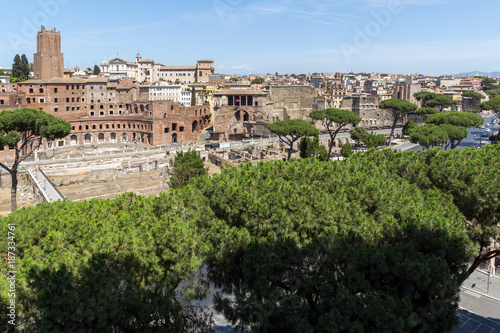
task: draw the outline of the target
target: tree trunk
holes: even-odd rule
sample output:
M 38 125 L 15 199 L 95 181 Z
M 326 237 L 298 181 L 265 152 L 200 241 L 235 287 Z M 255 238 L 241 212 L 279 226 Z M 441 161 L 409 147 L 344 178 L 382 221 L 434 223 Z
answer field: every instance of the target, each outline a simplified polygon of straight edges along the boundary
M 11 212 L 14 212 L 17 208 L 17 187 L 18 183 L 17 174 L 17 170 L 15 169 L 11 171 L 12 184 L 11 189 Z
M 290 160 L 292 152 L 293 143 L 291 143 L 289 147 L 287 160 Z
M 389 144 L 389 148 L 390 148 L 392 144 L 392 140 L 394 135 L 395 128 L 397 123 L 398 118 L 395 118 L 393 122 L 393 124 L 391 130 Z
M 326 161 L 329 161 L 330 159 L 331 152 L 333 147 L 334 141 L 335 140 L 331 138 L 330 142 L 329 147 L 328 153 Z

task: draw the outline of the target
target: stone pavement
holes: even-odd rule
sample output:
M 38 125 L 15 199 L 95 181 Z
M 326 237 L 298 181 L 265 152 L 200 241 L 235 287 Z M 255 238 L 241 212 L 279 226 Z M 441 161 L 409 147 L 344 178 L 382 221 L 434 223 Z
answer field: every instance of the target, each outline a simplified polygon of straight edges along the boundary
M 460 308 L 457 312 L 459 319 L 459 323 L 452 331 L 452 333 L 500 333 L 500 278 L 495 276 L 489 276 L 486 272 L 476 269 L 462 285 L 460 296 Z
M 462 289 L 479 294 L 484 297 L 486 297 L 500 302 L 500 278 L 496 276 L 489 277 L 487 273 L 481 270 L 475 270 L 469 277 L 462 285 Z

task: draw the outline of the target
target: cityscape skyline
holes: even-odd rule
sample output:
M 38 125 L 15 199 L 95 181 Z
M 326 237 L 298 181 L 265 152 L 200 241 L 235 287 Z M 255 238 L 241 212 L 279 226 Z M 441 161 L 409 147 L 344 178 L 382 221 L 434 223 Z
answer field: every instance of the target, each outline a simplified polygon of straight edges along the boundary
M 22 12 L 18 3 L 6 3 L 4 7 L 10 14 L 2 22 L 0 66 L 11 67 L 15 54 L 25 54 L 31 63 L 36 49 L 34 37 L 41 25 L 61 32 L 63 39 L 64 67 L 92 67 L 117 56 L 133 62 L 138 51 L 146 58 L 168 65 L 181 65 L 201 59 L 214 59 L 216 73 L 239 74 L 338 72 L 379 72 L 409 74 L 419 72 L 425 75 L 439 75 L 473 71 L 498 72 L 497 57 L 500 52 L 500 41 L 493 28 L 496 9 L 500 9 L 498 2 L 486 1 L 477 4 L 471 9 L 464 0 L 357 0 L 348 2 L 315 0 L 302 1 L 280 0 L 269 2 L 233 0 L 191 1 L 189 7 L 184 3 L 148 0 L 141 2 L 136 10 L 116 1 L 98 2 L 94 0 L 86 2 L 86 9 L 81 9 L 81 3 L 70 0 L 30 0 L 23 2 Z

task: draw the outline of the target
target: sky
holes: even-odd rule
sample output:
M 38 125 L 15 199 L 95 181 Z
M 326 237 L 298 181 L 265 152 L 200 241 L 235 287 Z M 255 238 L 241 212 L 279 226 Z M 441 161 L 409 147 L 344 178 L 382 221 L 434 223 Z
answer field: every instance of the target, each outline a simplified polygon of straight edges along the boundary
M 261 1 L 247 0 L 188 0 L 184 1 L 158 0 L 126 1 L 106 0 L 24 0 L 4 2 L 0 24 L 0 67 L 11 67 L 15 55 L 24 53 L 31 63 L 36 49 L 36 34 L 42 24 L 48 29 L 56 28 L 61 34 L 65 67 L 90 67 L 117 56 L 133 62 L 138 51 L 145 58 L 170 66 L 193 65 L 200 59 L 213 59 L 216 73 L 245 75 L 275 73 L 285 74 L 351 72 L 377 72 L 401 74 L 419 73 L 434 76 L 473 71 L 491 72 L 500 70 L 500 38 L 497 21 L 500 4 L 498 0 L 274 0 Z

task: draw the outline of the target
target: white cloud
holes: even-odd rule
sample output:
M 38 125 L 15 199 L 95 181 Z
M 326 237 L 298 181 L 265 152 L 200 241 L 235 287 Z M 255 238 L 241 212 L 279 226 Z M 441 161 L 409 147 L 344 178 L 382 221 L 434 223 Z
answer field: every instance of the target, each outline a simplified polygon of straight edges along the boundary
M 252 67 L 249 66 L 245 64 L 241 65 L 236 65 L 232 67 L 232 69 L 243 70 L 252 70 Z

